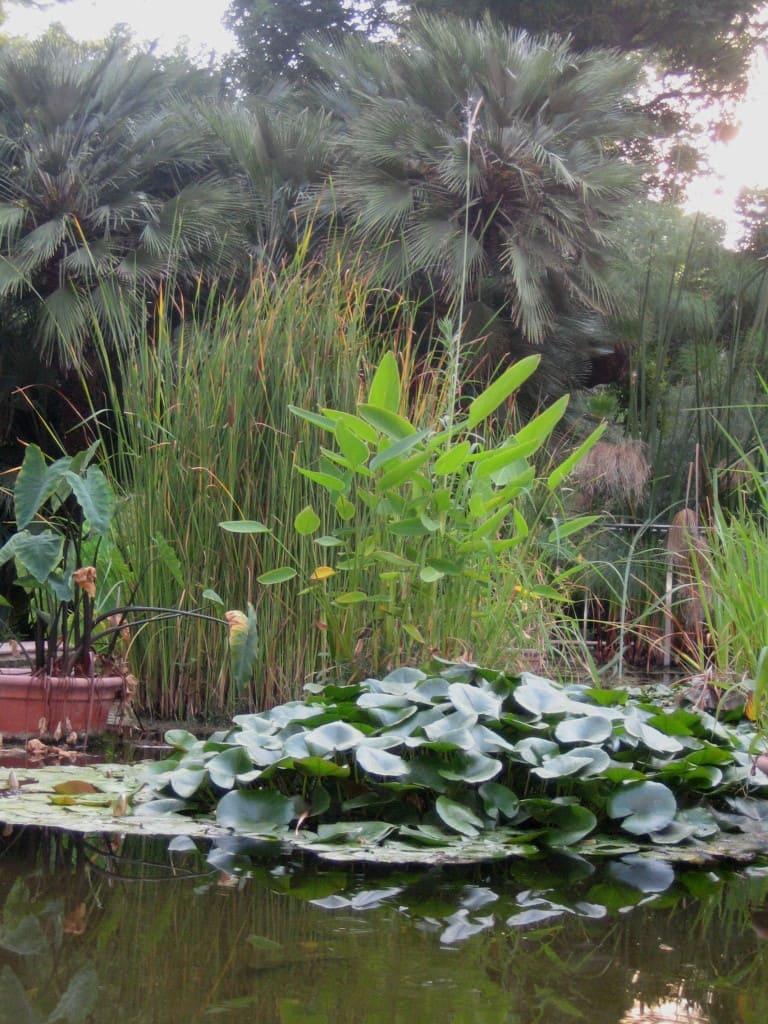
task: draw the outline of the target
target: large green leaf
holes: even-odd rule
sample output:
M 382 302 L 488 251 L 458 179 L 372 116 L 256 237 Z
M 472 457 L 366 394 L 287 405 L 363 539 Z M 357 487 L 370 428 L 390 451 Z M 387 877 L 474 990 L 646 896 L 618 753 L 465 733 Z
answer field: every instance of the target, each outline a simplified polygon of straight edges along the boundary
M 396 439 L 403 439 L 415 433 L 416 429 L 407 419 L 388 409 L 368 404 L 360 404 L 357 409 L 362 418 L 386 436 Z
M 309 731 L 305 736 L 309 749 L 315 753 L 322 755 L 338 751 L 345 751 L 357 746 L 364 737 L 364 733 L 355 727 L 345 722 L 331 722 Z
M 461 834 L 470 837 L 476 837 L 483 826 L 483 821 L 467 806 L 444 796 L 439 796 L 436 801 L 435 807 L 439 816 L 448 827 Z
M 397 413 L 400 405 L 401 395 L 401 387 L 400 376 L 396 358 L 392 351 L 388 351 L 384 355 L 375 373 L 369 390 L 368 399 L 368 404 Z
M 621 824 L 626 831 L 636 835 L 648 834 L 659 831 L 671 823 L 676 815 L 677 805 L 674 795 L 668 787 L 658 782 L 646 781 L 635 783 L 629 783 L 617 791 L 608 802 L 607 810 L 610 817 L 622 820 Z
M 22 530 L 33 520 L 60 482 L 69 465 L 69 459 L 63 459 L 51 465 L 47 464 L 40 448 L 36 445 L 29 445 L 26 450 L 24 459 L 14 486 L 14 506 L 17 529 Z
M 548 827 L 544 837 L 549 846 L 567 846 L 579 841 L 589 834 L 596 826 L 597 820 L 594 814 L 588 809 L 577 804 L 568 804 L 560 806 L 555 806 L 545 817 L 545 822 Z
M 480 786 L 479 792 L 482 798 L 485 811 L 489 817 L 497 818 L 500 813 L 511 821 L 517 814 L 519 809 L 519 798 L 511 789 L 499 783 L 487 782 Z
M 249 773 L 253 767 L 250 759 L 245 749 L 238 745 L 227 750 L 221 751 L 208 761 L 206 765 L 211 782 L 220 789 L 229 790 L 234 786 L 238 776 Z
M 197 768 L 181 767 L 171 773 L 169 781 L 171 787 L 177 796 L 186 800 L 193 796 L 205 782 L 207 775 L 205 767 L 201 766 Z
M 103 537 L 109 532 L 114 518 L 116 503 L 115 494 L 104 473 L 98 467 L 90 466 L 84 477 L 70 472 L 66 473 L 65 477 L 77 499 L 92 532 Z
M 367 443 L 359 438 L 342 420 L 336 424 L 335 431 L 336 441 L 343 455 L 352 467 L 358 467 L 364 464 L 368 459 L 369 451 Z
M 464 441 L 450 447 L 439 456 L 436 461 L 433 468 L 436 475 L 450 475 L 462 469 L 466 464 L 471 453 L 471 443 L 468 441 Z
M 391 462 L 400 460 L 430 435 L 428 430 L 421 430 L 396 441 L 380 451 L 370 462 L 369 466 L 371 470 L 377 470 Z
M 303 476 L 316 484 L 333 493 L 342 493 L 347 489 L 344 481 L 341 477 L 328 473 L 310 470 L 300 466 L 296 466 L 297 471 Z
M 41 1018 L 29 1003 L 23 986 L 10 966 L 6 964 L 0 973 L 0 999 L 6 1020 L 15 1024 L 41 1024 Z
M 216 818 L 219 825 L 242 832 L 268 832 L 282 826 L 287 826 L 297 816 L 293 800 L 273 790 L 233 790 L 222 797 L 217 806 Z
M 605 716 L 595 715 L 582 717 L 568 718 L 559 723 L 555 731 L 555 738 L 562 743 L 600 743 L 608 739 L 612 731 L 612 722 Z
M 519 388 L 535 371 L 539 365 L 541 357 L 536 354 L 522 359 L 506 370 L 479 395 L 474 399 L 470 405 L 466 422 L 466 429 L 472 429 L 489 416 Z
M 528 422 L 515 436 L 516 444 L 523 444 L 530 441 L 535 441 L 542 443 L 552 432 L 565 413 L 569 400 L 569 395 L 564 395 L 541 413 Z
M 25 529 L 12 537 L 0 551 L 0 565 L 14 557 L 38 583 L 44 583 L 60 563 L 63 555 L 64 537 L 48 529 L 34 535 Z
M 523 682 L 514 690 L 514 699 L 526 710 L 538 715 L 561 714 L 568 710 L 570 702 L 566 694 L 547 680 L 541 677 L 525 673 L 522 678 Z
M 408 774 L 408 764 L 404 759 L 385 750 L 364 746 L 359 746 L 356 752 L 356 759 L 359 766 L 365 771 L 371 774 L 387 777 L 400 777 Z
M 547 538 L 548 543 L 553 544 L 559 543 L 579 532 L 598 521 L 601 517 L 597 515 L 586 515 L 567 520 L 562 523 L 558 523 L 549 534 Z
M 257 581 L 262 585 L 269 586 L 280 584 L 289 581 L 297 576 L 297 570 L 291 567 L 280 567 L 266 572 L 257 577 Z

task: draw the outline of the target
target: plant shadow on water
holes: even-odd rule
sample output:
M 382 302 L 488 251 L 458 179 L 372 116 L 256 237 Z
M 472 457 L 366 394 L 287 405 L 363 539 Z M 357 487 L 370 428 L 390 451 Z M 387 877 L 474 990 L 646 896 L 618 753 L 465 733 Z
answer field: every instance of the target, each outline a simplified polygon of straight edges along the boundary
M 750 868 L 740 874 L 683 870 L 635 857 L 593 863 L 572 855 L 477 869 L 370 872 L 325 870 L 304 862 L 249 859 L 221 848 L 209 854 L 181 838 L 171 844 L 134 838 L 85 840 L 25 830 L 3 840 L 0 855 L 0 1020 L 4 1022 L 133 1022 L 257 1021 L 262 1024 L 449 1021 L 519 1024 L 590 1020 L 598 1024 L 724 1024 L 765 1021 L 768 1008 L 768 869 Z

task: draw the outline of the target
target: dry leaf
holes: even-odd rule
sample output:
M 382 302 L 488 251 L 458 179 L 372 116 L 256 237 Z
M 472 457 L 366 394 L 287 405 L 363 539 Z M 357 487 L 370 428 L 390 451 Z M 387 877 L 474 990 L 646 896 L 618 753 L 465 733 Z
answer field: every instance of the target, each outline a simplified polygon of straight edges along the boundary
M 26 749 L 27 753 L 31 759 L 41 759 L 48 751 L 48 746 L 40 740 L 36 738 L 31 738 L 26 745 Z
M 75 570 L 72 578 L 74 583 L 90 598 L 94 599 L 96 595 L 96 581 L 97 577 L 96 568 L 92 566 L 88 566 Z
M 52 735 L 54 742 L 57 743 L 61 740 L 63 730 L 61 721 L 59 721 Z
M 19 781 L 14 769 L 12 767 L 9 771 L 7 778 L 7 791 L 11 793 L 18 793 L 20 789 Z
M 225 612 L 224 616 L 229 628 L 229 635 L 230 643 L 238 634 L 248 630 L 248 620 L 246 615 L 242 611 L 236 610 L 230 610 Z
M 44 717 L 40 717 L 38 724 L 38 733 L 41 735 L 45 734 L 47 729 L 47 719 Z
M 331 567 L 326 565 L 322 565 L 315 568 L 315 569 L 309 577 L 310 582 L 315 582 L 324 581 L 336 575 L 335 570 Z
M 119 636 L 122 642 L 127 644 L 130 640 L 130 630 L 125 623 L 125 616 L 121 614 L 113 614 L 108 617 L 107 621 L 110 628 L 118 630 Z
M 101 790 L 92 783 L 82 780 L 75 779 L 59 783 L 53 786 L 53 791 L 59 794 L 73 795 L 82 794 L 89 794 L 101 792 Z
M 63 933 L 78 936 L 83 934 L 86 928 L 87 912 L 87 908 L 85 903 L 79 903 L 71 912 L 65 916 L 63 923 Z

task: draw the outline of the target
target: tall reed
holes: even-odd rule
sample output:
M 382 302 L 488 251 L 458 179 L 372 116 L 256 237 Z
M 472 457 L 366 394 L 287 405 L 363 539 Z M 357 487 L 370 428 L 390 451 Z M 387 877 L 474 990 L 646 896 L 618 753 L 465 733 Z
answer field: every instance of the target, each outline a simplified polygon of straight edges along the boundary
M 135 321 L 120 308 L 111 309 L 107 327 L 97 335 L 97 347 L 106 378 L 109 412 L 97 415 L 115 477 L 122 487 L 118 540 L 133 576 L 129 584 L 145 604 L 199 608 L 209 590 L 220 596 L 226 607 L 242 607 L 247 599 L 256 605 L 260 626 L 257 681 L 260 700 L 270 702 L 291 696 L 305 676 L 315 668 L 323 642 L 316 623 L 308 618 L 308 603 L 296 600 L 295 587 L 266 588 L 256 585 L 256 577 L 274 562 L 276 546 L 292 541 L 294 516 L 315 496 L 313 486 L 292 470 L 296 458 L 309 465 L 318 455 L 317 432 L 290 413 L 288 406 L 353 408 L 373 358 L 384 320 L 394 325 L 394 311 L 340 267 L 290 269 L 276 275 L 257 273 L 243 299 L 216 292 L 192 309 L 160 306 L 151 324 L 136 331 Z M 228 685 L 226 644 L 222 633 L 187 622 L 174 622 L 136 635 L 131 658 L 143 683 L 142 702 L 166 717 L 228 712 L 238 698 Z M 415 382 L 410 312 L 402 309 L 388 341 L 402 350 L 404 363 Z M 218 523 L 243 517 L 271 523 L 275 538 L 248 538 L 224 533 Z M 311 571 L 312 551 L 296 551 L 305 577 Z
M 256 271 L 244 296 L 217 289 L 185 304 L 160 300 L 149 319 L 138 325 L 132 308 L 121 303 L 94 310 L 92 332 L 102 385 L 90 387 L 91 421 L 104 440 L 107 466 L 121 493 L 114 564 L 121 570 L 113 583 L 143 605 L 214 611 L 254 604 L 260 629 L 252 691 L 238 694 L 231 685 L 225 633 L 187 618 L 154 624 L 133 634 L 129 656 L 140 686 L 140 704 L 165 718 L 228 716 L 236 705 L 269 704 L 294 697 L 310 674 L 328 666 L 328 643 L 316 603 L 302 591 L 303 584 L 328 555 L 308 537 L 297 537 L 293 521 L 311 503 L 329 534 L 336 515 L 332 499 L 295 471 L 295 465 L 316 466 L 325 440 L 321 433 L 289 408 L 353 410 L 366 394 L 371 373 L 384 347 L 396 352 L 411 420 L 426 427 L 439 423 L 453 403 L 456 375 L 450 350 L 427 351 L 416 333 L 417 308 L 372 288 L 338 262 L 307 266 L 300 260 L 278 272 Z M 570 569 L 541 557 L 549 529 L 544 509 L 531 494 L 530 536 L 500 567 L 483 608 L 474 612 L 466 600 L 425 605 L 418 624 L 425 638 L 416 650 L 404 637 L 403 660 L 423 658 L 430 653 L 475 657 L 505 665 L 543 667 L 545 658 L 572 651 L 577 633 L 553 587 L 570 588 Z M 220 523 L 244 519 L 268 523 L 271 534 L 242 535 L 221 530 Z M 279 586 L 264 586 L 257 577 L 286 561 L 297 570 L 296 578 Z M 364 537 L 366 509 L 359 509 L 351 526 Z

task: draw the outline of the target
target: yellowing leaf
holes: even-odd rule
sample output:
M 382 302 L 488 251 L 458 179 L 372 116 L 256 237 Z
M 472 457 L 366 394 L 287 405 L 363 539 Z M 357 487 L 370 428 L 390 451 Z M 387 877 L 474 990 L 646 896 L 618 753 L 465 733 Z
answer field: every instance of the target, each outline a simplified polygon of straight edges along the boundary
M 756 721 L 757 717 L 755 702 L 753 693 L 750 693 L 747 698 L 744 711 L 746 718 L 751 721 Z
M 336 575 L 335 570 L 331 567 L 326 565 L 322 565 L 315 568 L 309 578 L 311 582 L 318 582 L 326 580 Z
M 225 613 L 225 618 L 229 628 L 229 643 L 231 658 L 233 680 L 239 688 L 247 682 L 251 675 L 258 650 L 258 641 L 256 615 L 253 607 L 249 602 L 247 614 L 238 610 L 231 610 Z
M 92 783 L 87 781 L 74 779 L 69 781 L 59 783 L 53 786 L 53 790 L 58 794 L 66 795 L 99 793 L 101 791 Z

